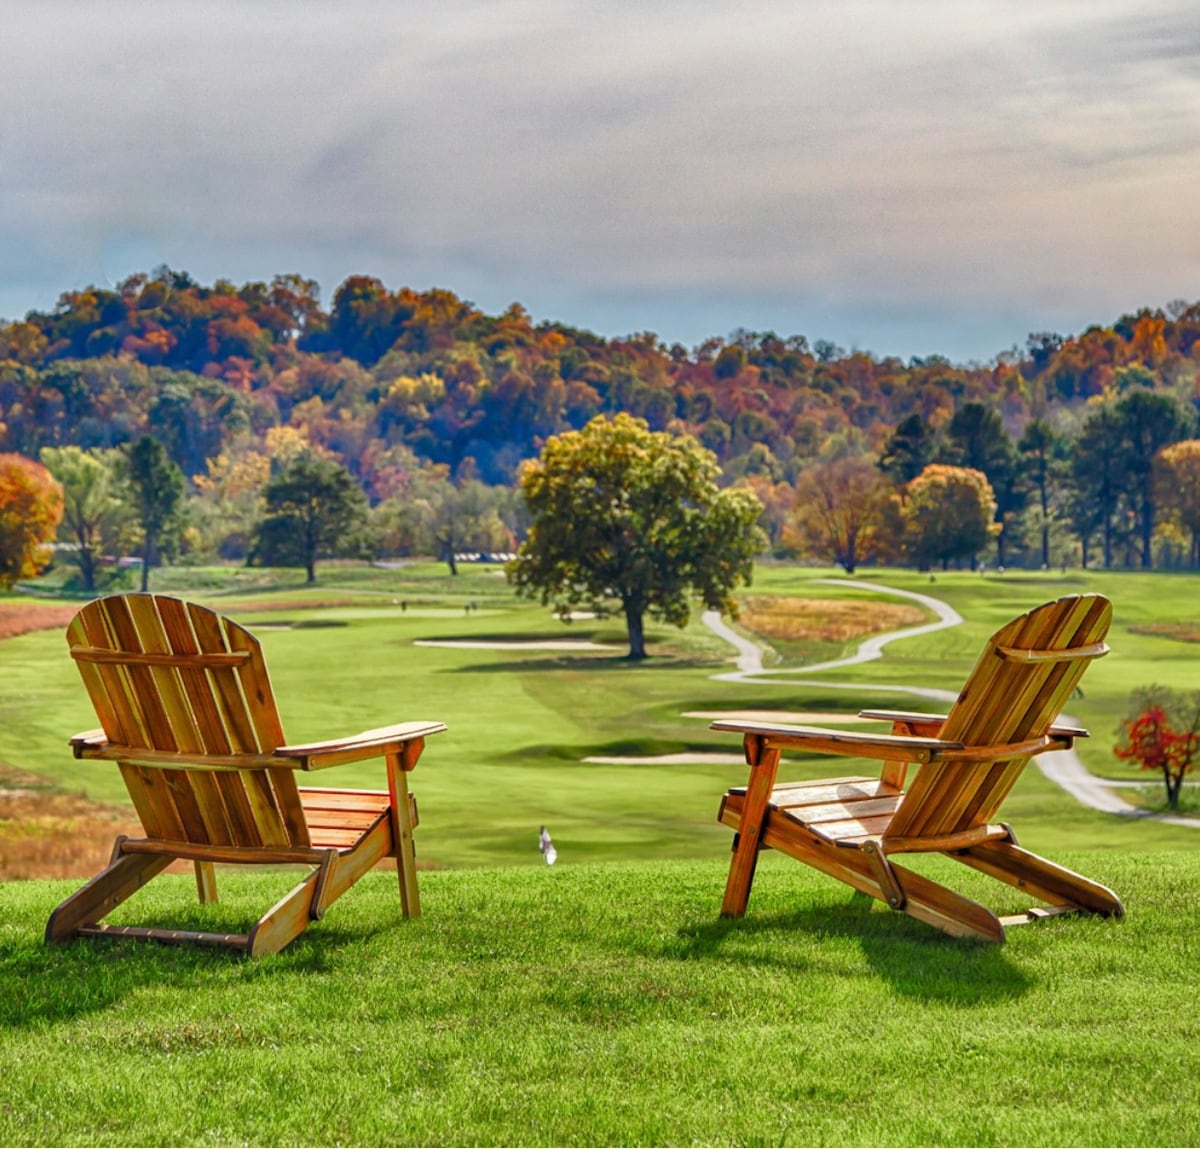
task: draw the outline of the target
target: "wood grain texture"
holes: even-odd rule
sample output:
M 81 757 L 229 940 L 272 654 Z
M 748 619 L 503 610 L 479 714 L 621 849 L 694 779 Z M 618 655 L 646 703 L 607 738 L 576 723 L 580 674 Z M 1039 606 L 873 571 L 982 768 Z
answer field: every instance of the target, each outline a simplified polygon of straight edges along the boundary
M 746 905 L 754 871 L 742 839 L 749 830 L 756 849 L 770 847 L 781 851 L 950 934 L 1003 941 L 1003 923 L 990 910 L 890 861 L 892 855 L 908 852 L 938 852 L 1049 901 L 1051 907 L 1018 916 L 1024 922 L 1067 907 L 1120 916 L 1124 908 L 1111 890 L 1018 847 L 1010 827 L 995 820 L 997 812 L 1029 760 L 1037 754 L 1068 747 L 1087 731 L 1059 721 L 1059 715 L 1091 661 L 1104 655 L 1113 607 L 1102 595 L 1070 595 L 1023 614 L 991 636 L 948 715 L 882 710 L 862 711 L 862 716 L 892 723 L 891 735 L 874 735 L 744 721 L 716 721 L 711 728 L 742 733 L 746 747 L 757 746 L 758 759 L 788 749 L 873 759 L 883 764 L 877 783 L 858 776 L 800 783 L 771 783 L 765 796 L 753 765 L 749 785 L 726 792 L 717 817 L 739 835 L 722 912 Z
M 76 757 L 116 762 L 146 835 L 140 839 L 118 839 L 109 867 L 56 908 L 47 929 L 48 940 L 99 934 L 236 946 L 252 953 L 276 952 L 383 857 L 396 857 L 403 914 L 420 913 L 413 836 L 418 810 L 406 782 L 430 735 L 446 730 L 442 722 L 410 721 L 320 742 L 288 747 L 259 642 L 249 631 L 205 607 L 166 596 L 133 593 L 98 599 L 84 607 L 67 627 L 68 646 L 101 726 L 74 736 L 69 742 Z M 216 901 L 215 864 L 314 865 L 315 871 L 245 934 L 201 934 L 148 927 L 106 928 L 99 919 L 176 858 L 194 862 L 200 901 Z M 383 758 L 389 790 L 299 789 L 295 771 Z

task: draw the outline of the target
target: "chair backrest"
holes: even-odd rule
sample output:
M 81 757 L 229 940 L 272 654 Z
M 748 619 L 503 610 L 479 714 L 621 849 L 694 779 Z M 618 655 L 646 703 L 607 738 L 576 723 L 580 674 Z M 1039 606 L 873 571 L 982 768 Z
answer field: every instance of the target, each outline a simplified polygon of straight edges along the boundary
M 253 763 L 254 757 L 269 756 L 285 741 L 260 645 L 247 630 L 207 608 L 160 594 L 112 595 L 90 602 L 67 627 L 67 642 L 148 837 L 205 845 L 309 846 L 309 836 L 292 769 Z M 178 755 L 162 764 L 146 764 L 156 754 Z M 237 759 L 247 757 L 244 769 Z
M 990 638 L 938 734 L 971 748 L 1017 744 L 1042 737 L 1056 720 L 1090 662 L 1107 651 L 1103 641 L 1111 624 L 1112 604 L 1100 594 L 1066 596 L 1019 616 Z M 920 767 L 887 829 L 887 837 L 916 837 L 947 834 L 982 826 L 991 821 L 1029 759 L 1029 755 L 987 760 L 957 761 L 952 758 Z

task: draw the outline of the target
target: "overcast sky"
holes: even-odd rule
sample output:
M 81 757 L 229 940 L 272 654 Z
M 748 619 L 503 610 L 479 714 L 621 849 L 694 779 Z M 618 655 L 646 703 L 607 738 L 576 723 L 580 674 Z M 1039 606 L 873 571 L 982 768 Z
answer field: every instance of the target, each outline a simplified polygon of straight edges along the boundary
M 1071 333 L 1137 308 L 1200 295 L 1200 12 L 1194 0 L 609 0 L 237 0 L 201 3 L 116 0 L 8 0 L 0 27 L 0 318 L 51 307 L 60 292 L 168 264 L 206 283 L 297 272 L 320 281 L 324 303 L 348 274 L 375 274 L 390 287 L 446 287 L 492 313 L 518 300 L 534 315 L 613 335 L 649 330 L 689 346 L 740 327 L 820 338 L 876 353 L 986 361 L 1040 329 Z

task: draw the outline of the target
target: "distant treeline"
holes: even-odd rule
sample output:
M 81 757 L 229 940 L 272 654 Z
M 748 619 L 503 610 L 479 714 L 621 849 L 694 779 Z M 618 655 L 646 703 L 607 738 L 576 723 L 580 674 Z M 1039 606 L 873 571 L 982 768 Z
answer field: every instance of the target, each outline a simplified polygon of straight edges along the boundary
M 613 340 L 557 323 L 536 323 L 518 303 L 492 317 L 449 291 L 388 290 L 378 279 L 355 276 L 340 285 L 326 311 L 314 281 L 290 274 L 262 283 L 201 285 L 185 273 L 162 268 L 116 285 L 63 293 L 54 309 L 0 325 L 0 450 L 36 458 L 45 446 L 115 447 L 148 434 L 159 440 L 192 483 L 211 474 L 213 462 L 263 447 L 279 428 L 346 465 L 374 505 L 397 496 L 417 469 L 434 467 L 450 481 L 511 485 L 522 460 L 536 456 L 548 435 L 581 427 L 596 414 L 633 413 L 654 428 L 691 433 L 718 456 L 726 481 L 752 484 L 767 508 L 763 521 L 778 552 L 806 553 L 812 543 L 795 522 L 795 489 L 803 474 L 846 458 L 869 458 L 901 485 L 931 462 L 973 467 L 988 476 L 998 504 L 1000 562 L 1195 563 L 1197 530 L 1173 492 L 1183 480 L 1163 470 L 1161 449 L 1195 436 L 1200 303 L 1146 309 L 1071 337 L 1043 332 L 986 365 L 957 365 L 937 356 L 903 362 L 792 335 L 739 331 L 689 349 L 646 333 Z

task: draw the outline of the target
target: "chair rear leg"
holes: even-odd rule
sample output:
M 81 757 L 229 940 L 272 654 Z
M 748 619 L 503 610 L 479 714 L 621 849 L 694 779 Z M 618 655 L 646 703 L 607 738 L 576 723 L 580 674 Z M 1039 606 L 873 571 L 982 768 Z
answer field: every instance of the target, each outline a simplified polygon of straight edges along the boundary
M 131 896 L 151 879 L 169 866 L 173 858 L 161 855 L 119 855 L 121 839 L 118 839 L 111 864 L 53 910 L 47 923 L 45 938 L 47 943 L 65 942 L 76 935 L 81 928 L 98 924 L 108 913 Z
M 891 870 L 902 889 L 905 900 L 901 911 L 954 937 L 972 938 L 998 944 L 1005 941 L 1004 927 L 998 917 L 984 906 L 922 875 L 891 863 Z
M 948 854 L 958 861 L 1027 892 L 1054 905 L 1068 905 L 1091 912 L 1119 917 L 1124 916 L 1124 908 L 1120 899 L 1111 889 L 1009 842 L 995 841 Z

